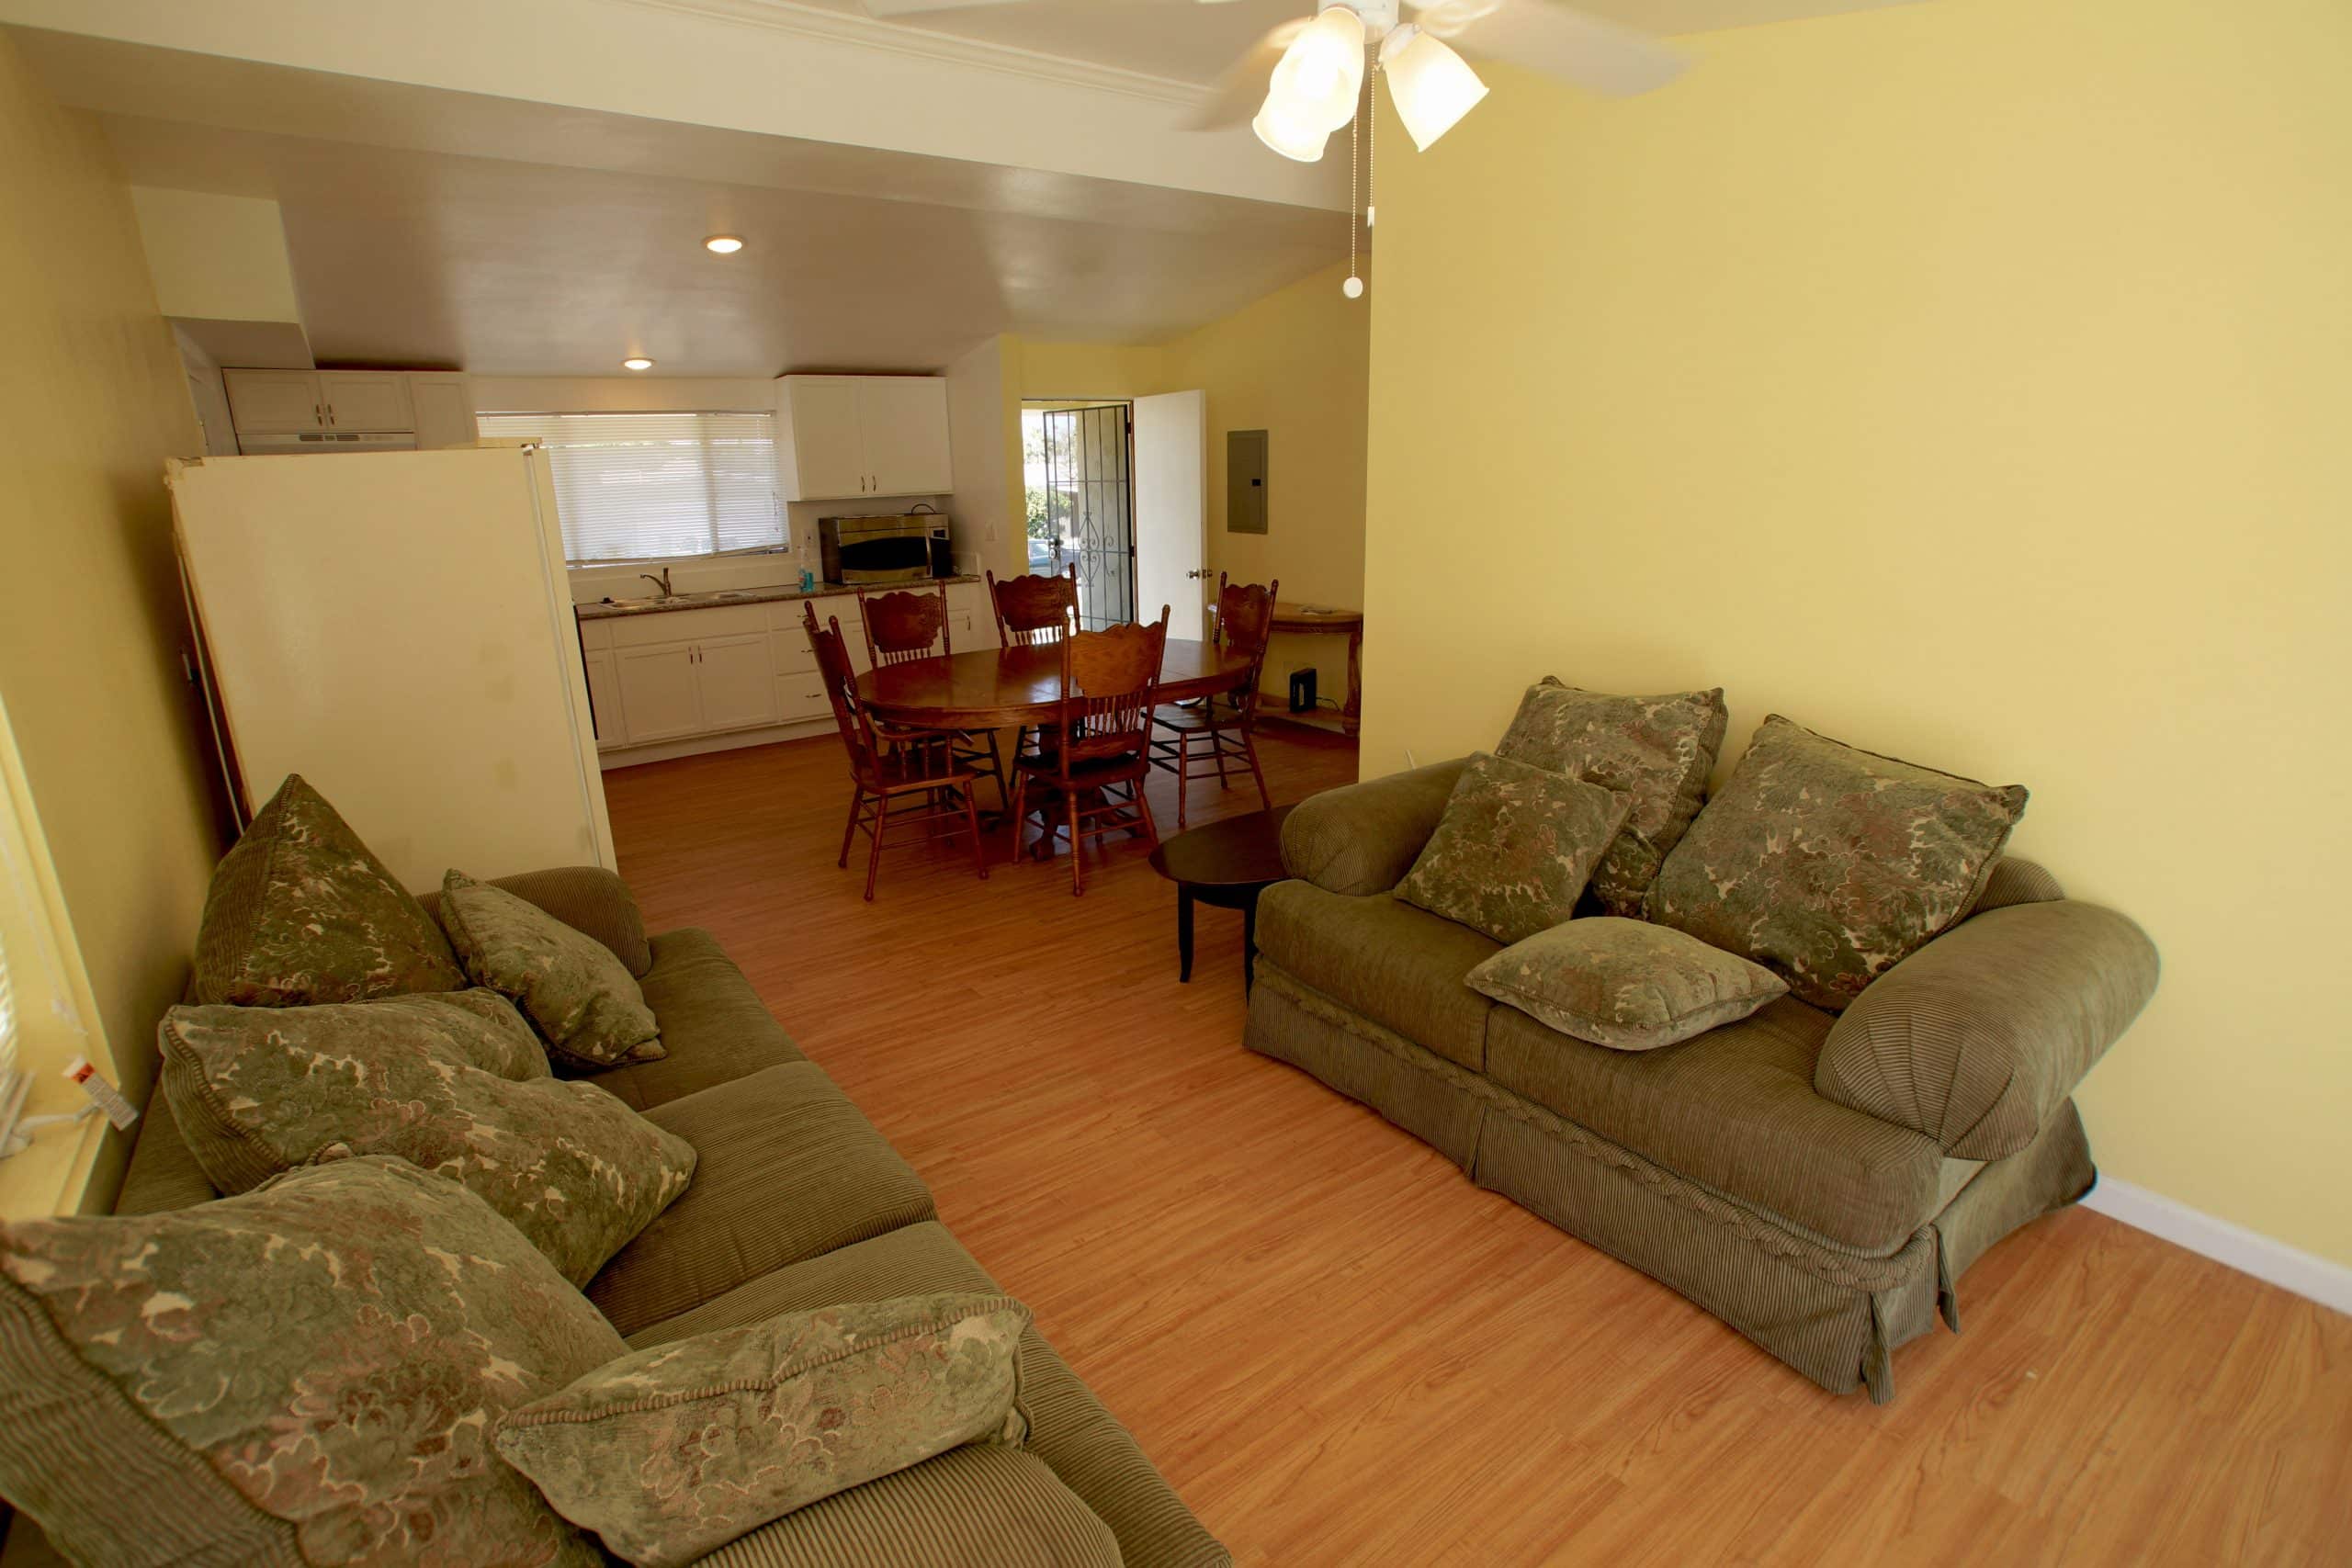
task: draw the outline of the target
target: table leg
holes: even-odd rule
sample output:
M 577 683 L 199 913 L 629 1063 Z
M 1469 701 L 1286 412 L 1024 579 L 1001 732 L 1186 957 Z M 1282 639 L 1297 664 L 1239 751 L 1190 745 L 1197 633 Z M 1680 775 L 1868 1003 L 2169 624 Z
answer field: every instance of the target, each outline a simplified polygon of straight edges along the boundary
M 1353 737 L 1359 734 L 1361 718 L 1361 657 L 1363 632 L 1360 621 L 1349 631 L 1348 652 L 1348 686 L 1345 705 L 1342 710 L 1342 727 L 1344 734 Z
M 1254 985 L 1254 962 L 1257 951 L 1254 936 L 1257 898 L 1253 894 L 1243 905 L 1245 967 L 1245 997 L 1249 996 Z
M 1193 967 L 1194 950 L 1194 899 L 1192 888 L 1180 883 L 1178 889 L 1177 928 L 1180 954 L 1180 983 L 1189 983 Z

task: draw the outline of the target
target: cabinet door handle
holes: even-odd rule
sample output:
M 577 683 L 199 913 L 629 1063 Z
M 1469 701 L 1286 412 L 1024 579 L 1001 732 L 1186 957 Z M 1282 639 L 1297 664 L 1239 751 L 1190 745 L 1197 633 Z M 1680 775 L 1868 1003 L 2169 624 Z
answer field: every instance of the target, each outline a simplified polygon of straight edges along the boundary
M 314 402 L 313 412 L 314 424 L 322 425 L 326 423 L 323 405 Z
M 334 426 L 336 423 L 336 414 L 331 403 L 326 406 L 327 419 L 330 426 Z

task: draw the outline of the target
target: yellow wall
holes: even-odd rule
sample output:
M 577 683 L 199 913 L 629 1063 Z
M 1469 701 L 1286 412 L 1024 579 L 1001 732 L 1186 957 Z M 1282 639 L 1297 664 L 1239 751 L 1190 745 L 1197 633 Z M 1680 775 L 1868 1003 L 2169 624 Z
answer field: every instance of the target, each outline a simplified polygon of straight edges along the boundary
M 1347 268 L 1340 263 L 1166 345 L 1166 374 L 1171 386 L 1205 389 L 1209 428 L 1209 568 L 1242 581 L 1278 581 L 1285 602 L 1362 606 L 1364 580 L 1366 429 L 1369 369 L 1369 313 L 1364 300 L 1348 301 L 1340 290 Z M 1269 431 L 1269 531 L 1265 536 L 1227 532 L 1227 433 L 1236 429 Z M 1335 636 L 1278 637 L 1267 659 L 1265 685 L 1286 695 L 1287 671 L 1304 664 L 1317 667 L 1321 696 L 1345 697 L 1346 642 Z
M 1346 268 L 1340 264 L 1272 294 L 1233 314 L 1164 344 L 1144 347 L 1005 340 L 1009 380 L 1021 399 L 1127 399 L 1195 388 L 1205 391 L 1208 426 L 1208 569 L 1247 582 L 1280 580 L 1283 600 L 1359 605 L 1363 589 L 1364 476 L 1369 318 L 1363 301 L 1349 302 L 1339 290 Z M 1234 535 L 1226 531 L 1226 439 L 1228 430 L 1262 428 L 1269 432 L 1271 524 L 1267 536 Z M 1283 691 L 1289 668 L 1316 664 L 1323 694 L 1344 695 L 1345 643 L 1335 637 L 1279 637 L 1267 663 L 1269 690 Z M 1019 502 L 1023 473 L 1016 416 L 1009 435 L 1013 517 L 1026 515 Z
M 119 1072 L 136 1100 L 151 1079 L 154 1023 L 180 990 L 217 842 L 179 652 L 185 625 L 173 560 L 162 458 L 200 450 L 189 395 L 146 269 L 130 201 L 92 120 L 60 109 L 26 69 L 12 41 L 0 39 L 0 298 L 9 302 L 10 350 L 0 374 L 0 536 L 14 588 L 0 621 L 0 686 Z
M 1489 99 L 1430 153 L 1384 162 L 1372 358 L 1367 773 L 1494 743 L 1523 683 L 1549 672 L 1603 690 L 1729 689 L 1734 750 L 1775 709 L 1859 744 L 2035 791 L 2015 847 L 2147 925 L 2167 959 L 2158 1000 L 2082 1093 L 2094 1146 L 2107 1173 L 2341 1263 L 2352 1263 L 2352 1069 L 2341 913 L 2352 863 L 2343 682 L 2352 646 L 2352 6 L 2322 0 L 1944 0 L 1706 38 L 1686 80 L 1642 100 L 1602 103 L 1499 71 Z

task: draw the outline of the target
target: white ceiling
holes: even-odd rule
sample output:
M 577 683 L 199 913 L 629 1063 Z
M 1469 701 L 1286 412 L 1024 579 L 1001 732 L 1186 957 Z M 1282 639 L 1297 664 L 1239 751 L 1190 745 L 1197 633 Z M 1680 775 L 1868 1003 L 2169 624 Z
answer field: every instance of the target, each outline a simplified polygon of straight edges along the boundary
M 612 375 L 625 354 L 648 354 L 666 375 L 771 376 L 793 369 L 935 369 L 1000 331 L 1052 340 L 1157 343 L 1226 314 L 1345 254 L 1345 213 L 1131 183 L 608 114 L 46 32 L 17 33 L 26 55 L 63 101 L 96 111 L 131 184 L 267 197 L 279 202 L 304 325 L 322 364 L 452 366 L 494 376 Z M 721 231 L 747 237 L 742 254 L 714 258 L 698 243 Z
M 1065 340 L 1152 344 L 1220 317 L 1343 255 L 1348 220 L 1337 169 L 1283 164 L 1238 130 L 1196 140 L 1172 128 L 1195 92 L 1265 28 L 1306 10 L 1311 0 L 1029 0 L 931 16 L 916 29 L 854 20 L 858 0 L 502 0 L 575 22 L 574 48 L 537 78 L 490 41 L 414 58 L 413 31 L 337 53 L 333 34 L 266 26 L 268 0 L 218 13 L 105 0 L 0 0 L 0 15 L 48 22 L 11 33 L 60 100 L 98 114 L 133 184 L 272 197 L 280 204 L 304 325 L 322 364 L 456 365 L 488 376 L 605 375 L 633 352 L 680 376 L 769 376 L 794 369 L 936 369 L 995 332 Z M 1589 10 L 1636 27 L 1674 33 L 1870 8 L 1908 0 L 1589 0 Z M 715 259 L 697 242 L 714 231 L 745 234 L 744 254 Z M 1249 176 L 1274 164 L 1288 182 L 1264 200 Z M 1070 92 L 1100 77 L 1105 91 L 1072 117 Z M 622 58 L 647 61 L 635 75 L 605 70 Z
M 896 24 L 1198 84 L 1210 84 L 1259 37 L 1283 21 L 1312 13 L 1315 0 L 1246 0 L 1204 5 L 1182 0 L 1021 0 L 889 18 Z M 1661 36 L 1690 34 L 1871 9 L 1915 0 L 1577 0 L 1575 9 Z M 797 0 L 822 9 L 864 14 L 861 0 Z M 1554 0 L 1505 0 L 1505 4 L 1549 4 Z
M 137 184 L 270 196 L 279 202 L 303 322 L 321 363 L 450 366 L 499 376 L 613 374 L 625 354 L 648 354 L 666 373 L 769 377 L 790 369 L 937 369 L 995 332 L 1079 341 L 1156 343 L 1227 313 L 1328 264 L 1345 251 L 1345 215 L 1134 186 L 1088 217 L 1054 212 L 1059 200 L 927 201 L 605 171 L 206 128 L 111 114 L 101 118 L 127 177 Z M 714 231 L 743 235 L 743 253 L 717 258 L 699 244 Z M 860 159 L 890 164 L 912 155 L 863 152 Z

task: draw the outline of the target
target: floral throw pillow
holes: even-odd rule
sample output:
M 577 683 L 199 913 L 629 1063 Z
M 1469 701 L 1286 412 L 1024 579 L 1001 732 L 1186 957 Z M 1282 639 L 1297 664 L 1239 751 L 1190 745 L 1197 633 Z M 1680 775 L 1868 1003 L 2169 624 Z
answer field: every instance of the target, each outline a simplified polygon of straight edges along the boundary
M 1623 918 L 1604 916 L 1567 921 L 1510 946 L 1474 968 L 1465 978 L 1470 987 L 1579 1040 L 1624 1051 L 1645 1051 L 1677 1043 L 1749 1015 L 1789 991 L 1787 984 L 1770 970 L 1671 929 Z
M 1438 828 L 1396 891 L 1396 897 L 1509 944 L 1569 919 L 1599 860 L 1619 831 L 1631 807 L 1627 795 L 1564 774 L 1485 753 L 1476 753 L 1458 780 Z
M 321 795 L 299 774 L 289 774 L 224 858 L 211 879 L 198 938 L 192 988 L 198 1002 L 261 1007 L 348 1002 L 382 995 L 458 990 L 467 984 L 442 931 Z
M 1709 803 L 1664 866 L 1647 901 L 1647 918 L 1764 964 L 1785 977 L 1797 998 L 1834 1012 L 1850 1004 L 1871 980 L 1962 918 L 1973 906 L 2028 801 L 2023 786 L 1996 787 L 1858 750 L 1775 716 L 1768 716 L 1724 791 Z
M 438 912 L 470 979 L 510 998 L 531 1021 L 551 1053 L 588 1070 L 665 1056 L 655 1017 L 645 1003 L 639 984 L 609 947 L 511 893 L 451 870 L 447 874 Z
M 626 1350 L 611 1325 L 524 1238 L 465 1188 L 390 1158 L 361 1158 L 293 1173 L 244 1195 L 150 1216 L 40 1219 L 0 1227 L 0 1492 L 35 1519 L 65 1555 L 77 1562 L 393 1565 L 435 1562 L 493 1568 L 594 1568 L 601 1555 L 491 1448 L 500 1416 L 555 1391 Z
M 686 1189 L 697 1160 L 692 1146 L 593 1083 L 553 1079 L 529 1028 L 499 994 L 483 988 L 445 997 L 401 997 L 339 1006 L 291 1009 L 172 1008 L 159 1031 L 163 1089 L 191 1152 L 219 1190 L 238 1193 L 294 1167 L 373 1154 L 395 1156 L 472 1190 L 536 1246 L 574 1285 L 583 1285 Z M 525 1052 L 537 1060 L 537 1075 L 515 1079 L 499 1072 Z
M 1632 801 L 1626 821 L 1594 871 L 1590 886 L 1600 906 L 1611 916 L 1636 917 L 1667 854 L 1675 847 L 1703 803 L 1706 784 L 1726 729 L 1727 713 L 1721 688 L 1653 696 L 1616 696 L 1585 691 L 1549 678 L 1527 690 L 1496 754 L 1626 793 Z
M 1030 1313 L 1003 1295 L 940 1294 L 795 1313 L 632 1353 L 504 1417 L 496 1447 L 569 1519 L 597 1533 L 609 1550 L 632 1563 L 658 1568 L 691 1562 L 738 1537 L 809 1504 L 972 1441 L 1020 1441 L 1016 1349 Z

